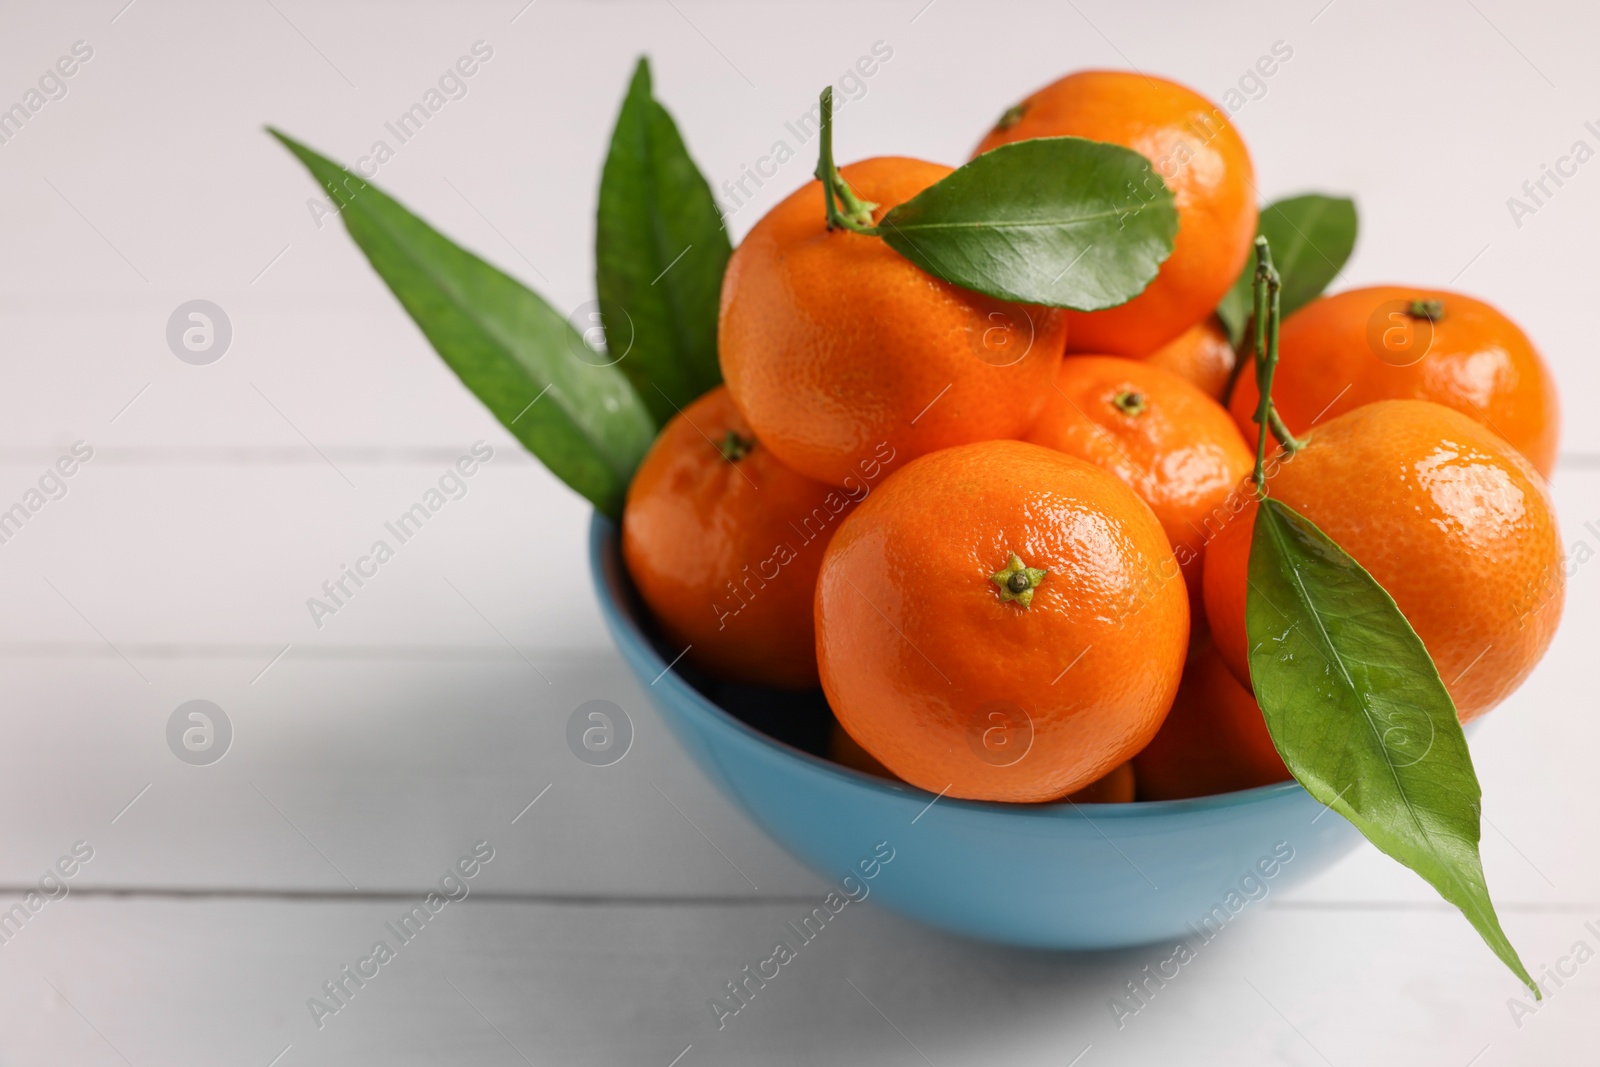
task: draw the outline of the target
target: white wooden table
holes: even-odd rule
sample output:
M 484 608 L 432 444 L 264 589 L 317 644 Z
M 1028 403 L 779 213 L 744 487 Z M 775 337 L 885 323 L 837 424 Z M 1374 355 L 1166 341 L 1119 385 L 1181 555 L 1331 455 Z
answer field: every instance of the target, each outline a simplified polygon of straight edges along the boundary
M 1592 318 L 1600 169 L 1584 168 L 1517 227 L 1504 201 L 1582 137 L 1600 81 L 1588 54 L 1600 17 L 1569 5 L 1478 0 L 1401 7 L 1367 0 L 1240 6 L 1231 11 L 909 0 L 864 5 L 504 1 L 461 6 L 102 0 L 9 8 L 0 42 L 0 105 L 22 94 L 78 40 L 94 52 L 0 152 L 0 508 L 10 507 L 78 440 L 94 455 L 0 552 L 0 907 L 18 903 L 62 857 L 93 852 L 0 943 L 0 1064 L 819 1064 L 1588 1064 L 1595 1063 L 1600 964 L 1574 961 L 1576 943 L 1600 950 L 1595 645 L 1600 635 L 1600 567 L 1576 567 L 1563 630 L 1544 665 L 1474 738 L 1485 803 L 1484 859 L 1504 923 L 1531 969 L 1566 972 L 1537 1014 L 1466 924 L 1403 869 L 1365 849 L 1302 889 L 1273 895 L 1120 1027 L 1107 1004 L 1161 949 L 1064 956 L 966 944 L 864 906 L 719 1032 L 706 1002 L 825 889 L 714 793 L 666 734 L 602 633 L 583 561 L 586 509 L 525 455 L 441 366 L 336 225 L 314 225 L 307 176 L 258 130 L 268 120 L 350 161 L 478 40 L 494 55 L 377 179 L 439 225 L 570 309 L 590 298 L 593 193 L 612 115 L 634 55 L 643 50 L 702 167 L 719 183 L 767 153 L 817 91 L 881 39 L 895 52 L 840 118 L 840 157 L 895 152 L 957 162 L 1007 101 L 1073 67 L 1138 65 L 1220 97 L 1278 39 L 1294 53 L 1239 113 L 1266 198 L 1314 187 L 1358 194 L 1365 229 L 1344 285 L 1391 279 L 1453 285 L 1488 297 L 1526 324 L 1561 378 L 1568 416 L 1555 488 L 1569 546 L 1600 550 L 1600 425 L 1584 403 L 1600 386 Z M 451 504 L 319 630 L 304 604 L 478 439 L 496 455 Z M 357 962 L 480 840 L 494 851 L 454 901 L 318 1025 L 306 1003 Z M 638 729 L 628 757 L 606 769 L 578 762 L 563 741 L 571 709 L 593 697 L 623 705 Z M 197 297 L 223 306 L 234 330 L 229 352 L 209 367 L 180 363 L 163 338 L 172 309 Z M 167 747 L 168 717 L 193 698 L 215 702 L 234 728 L 225 759 L 189 766 Z M 735 234 L 807 176 L 810 158 L 790 163 L 732 218 Z

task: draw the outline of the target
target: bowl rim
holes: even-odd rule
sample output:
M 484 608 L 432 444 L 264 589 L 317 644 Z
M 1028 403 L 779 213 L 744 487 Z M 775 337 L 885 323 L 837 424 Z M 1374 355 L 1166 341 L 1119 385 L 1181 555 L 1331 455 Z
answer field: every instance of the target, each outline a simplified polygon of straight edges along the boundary
M 596 509 L 590 524 L 588 554 L 592 581 L 603 615 L 614 638 L 626 637 L 651 668 L 660 670 L 656 681 L 667 684 L 670 692 L 700 715 L 754 743 L 879 794 L 905 799 L 932 798 L 955 810 L 1025 816 L 1083 814 L 1084 806 L 1069 800 L 1029 804 L 974 800 L 937 795 L 903 781 L 892 782 L 836 763 L 796 747 L 752 727 L 703 695 L 660 656 L 630 610 L 612 591 L 604 568 L 608 557 L 624 576 L 627 568 L 621 554 L 619 525 Z M 1264 803 L 1306 791 L 1293 777 L 1286 781 L 1237 791 L 1185 799 L 1093 804 L 1095 818 L 1127 819 L 1209 813 Z

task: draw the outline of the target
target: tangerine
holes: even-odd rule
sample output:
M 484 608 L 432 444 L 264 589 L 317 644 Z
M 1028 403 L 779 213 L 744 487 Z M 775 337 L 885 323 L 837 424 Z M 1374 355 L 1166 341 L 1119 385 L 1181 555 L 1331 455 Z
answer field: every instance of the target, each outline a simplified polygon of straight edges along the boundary
M 917 459 L 890 477 L 845 520 L 825 553 L 816 596 L 817 646 L 823 689 L 836 716 L 852 737 L 899 778 L 931 792 L 981 800 L 1050 801 L 1082 789 L 1130 758 L 1153 737 L 1175 693 L 1189 635 L 1188 598 L 1169 545 L 1154 514 L 1126 485 L 1099 467 L 1034 444 L 996 440 L 951 448 Z
M 1272 401 L 1292 434 L 1301 434 L 1321 419 L 1333 418 L 1372 401 L 1391 399 L 1427 400 L 1450 407 L 1486 425 L 1518 449 L 1547 478 L 1555 462 L 1560 421 L 1555 384 L 1534 345 L 1512 321 L 1487 303 L 1453 292 L 1396 286 L 1374 286 L 1319 298 L 1289 316 L 1282 325 Z M 1260 394 L 1251 375 L 1241 377 L 1229 406 L 1252 446 L 1256 438 L 1252 417 Z
M 1150 362 L 1105 356 L 1073 356 L 1062 360 L 1049 401 L 1025 439 L 1096 464 L 1128 484 L 1154 512 L 1170 541 L 1194 603 L 1199 603 L 1202 562 L 1207 540 L 1228 513 L 1224 502 L 1253 467 L 1253 457 L 1225 409 L 1191 383 Z
M 1256 195 L 1249 153 L 1225 111 L 1188 88 L 1164 79 L 1123 71 L 1083 71 L 1066 76 L 1011 107 L 979 145 L 975 155 L 1007 143 L 1038 137 L 1072 136 L 1121 145 L 1143 154 L 1174 197 L 1180 223 L 1172 252 L 1145 290 L 1126 304 L 1100 311 L 1069 314 L 1071 350 L 1144 357 L 1208 316 L 1238 276 L 1248 257 L 1257 224 Z M 1133 190 L 1134 195 L 1149 197 L 1147 191 Z
M 1519 685 L 1549 646 L 1561 613 L 1566 572 L 1556 519 L 1543 479 L 1522 455 L 1481 423 L 1442 405 L 1416 400 L 1386 400 L 1360 407 L 1311 428 L 1297 451 L 1276 459 L 1267 472 L 1267 491 L 1313 523 L 1364 568 L 1390 595 L 1429 651 L 1463 723 L 1491 709 Z M 1208 545 L 1204 574 L 1204 606 L 1219 653 L 1240 682 L 1250 684 L 1245 614 L 1249 554 L 1257 505 L 1253 497 Z
M 861 464 L 882 450 L 905 460 L 952 445 L 1022 434 L 1040 410 L 1064 346 L 1066 328 L 1063 312 L 1002 302 L 930 277 L 878 238 L 827 227 L 822 184 L 813 180 L 768 212 L 734 251 L 724 279 L 719 324 L 720 361 L 727 386 L 760 440 L 788 465 L 812 478 L 843 486 L 861 477 Z M 874 220 L 951 172 L 948 167 L 906 158 L 873 158 L 843 168 L 842 176 L 860 196 L 875 202 Z
M 622 523 L 622 553 L 633 580 L 670 641 L 686 649 L 685 658 L 696 667 L 725 680 L 810 689 L 818 684 L 812 602 L 825 544 L 856 501 L 849 493 L 802 476 L 782 464 L 752 433 L 724 388 L 717 386 L 668 422 L 637 470 L 627 494 Z

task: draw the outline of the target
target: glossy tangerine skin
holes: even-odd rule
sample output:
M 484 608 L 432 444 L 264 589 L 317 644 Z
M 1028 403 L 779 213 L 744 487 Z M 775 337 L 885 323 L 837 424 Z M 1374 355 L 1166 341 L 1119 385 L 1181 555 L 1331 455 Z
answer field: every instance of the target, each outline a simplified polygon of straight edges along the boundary
M 1561 616 L 1565 575 L 1560 533 L 1544 481 L 1521 454 L 1479 423 L 1451 409 L 1425 401 L 1395 400 L 1372 403 L 1318 425 L 1304 438 L 1305 446 L 1268 476 L 1268 492 L 1310 520 L 1358 562 L 1389 592 L 1431 655 L 1464 723 L 1490 710 L 1519 685 L 1547 649 Z M 1257 506 L 1253 501 L 1209 544 L 1204 573 L 1204 605 L 1219 653 L 1241 683 L 1249 680 L 1245 609 L 1249 550 Z
M 823 688 L 841 725 L 899 778 L 932 792 L 981 800 L 1029 802 L 1059 799 L 1103 777 L 1145 745 L 1156 732 L 1176 691 L 1189 631 L 1188 599 L 1166 539 L 1152 512 L 1124 484 L 1098 467 L 1042 447 L 1015 441 L 991 441 L 940 451 L 907 465 L 866 498 L 836 534 L 825 557 L 816 597 L 818 652 Z M 991 579 L 1014 551 L 1028 566 L 1048 570 L 1027 607 L 1003 600 Z M 1002 767 L 982 757 L 988 713 L 996 705 L 1013 710 L 1015 729 L 1003 729 L 990 752 L 1014 742 L 1024 754 Z
M 727 386 L 758 435 L 785 463 L 813 478 L 840 485 L 859 475 L 860 462 L 885 443 L 904 461 L 952 445 L 1021 434 L 1037 414 L 1063 349 L 1066 329 L 1063 312 L 997 301 L 934 279 L 875 237 L 826 228 L 822 184 L 812 180 L 762 218 L 733 253 L 723 284 L 719 328 L 720 361 Z M 846 167 L 841 172 L 860 196 L 880 204 L 876 217 L 950 173 L 949 167 L 903 158 L 874 158 Z
M 1323 421 L 1379 399 L 1429 400 L 1450 407 L 1486 425 L 1517 448 L 1547 478 L 1555 462 L 1559 432 L 1559 403 L 1554 383 L 1539 353 L 1519 327 L 1490 305 L 1454 292 L 1397 286 L 1375 286 L 1319 298 L 1285 319 L 1280 331 L 1280 360 L 1273 387 L 1274 401 L 1292 434 L 1302 433 L 1320 415 Z M 1229 406 L 1249 442 L 1255 441 L 1255 426 L 1250 420 L 1259 396 L 1253 376 L 1242 375 Z M 1437 299 L 1443 306 L 1443 318 L 1430 326 L 1394 309 L 1395 304 Z M 1406 366 L 1395 365 L 1410 360 L 1430 328 L 1432 336 L 1425 355 Z M 1376 317 L 1380 325 L 1375 343 L 1368 325 Z
M 641 595 L 673 644 L 690 647 L 685 659 L 710 674 L 727 680 L 799 689 L 818 685 L 812 603 L 824 547 L 856 502 L 849 493 L 801 476 L 780 463 L 758 439 L 741 459 L 727 460 L 716 446 L 730 429 L 748 440 L 752 432 L 723 387 L 703 395 L 667 424 L 636 472 L 627 496 L 622 523 L 622 554 Z
M 1221 324 L 1214 316 L 1210 316 L 1144 358 L 1149 363 L 1183 377 L 1213 399 L 1223 402 L 1237 362 L 1237 354 L 1229 342 Z
M 1064 77 L 1021 101 L 1022 117 L 1003 130 L 997 125 L 978 146 L 976 155 L 1006 143 L 1046 136 L 1074 136 L 1121 145 L 1143 154 L 1174 195 L 1180 223 L 1172 252 L 1146 290 L 1125 305 L 1090 313 L 1069 313 L 1071 350 L 1144 357 L 1208 316 L 1239 274 L 1249 254 L 1257 225 L 1257 201 L 1249 153 L 1224 110 L 1187 88 L 1160 78 L 1120 71 L 1083 71 Z
M 1126 803 L 1135 800 L 1136 784 L 1133 762 L 1119 764 L 1105 776 L 1069 795 L 1067 799 L 1074 803 Z M 898 780 L 894 774 L 855 741 L 836 721 L 830 735 L 829 757 L 832 761 L 863 773 L 891 780 Z
M 1253 467 L 1253 457 L 1225 409 L 1186 380 L 1148 362 L 1106 356 L 1072 355 L 1062 361 L 1049 402 L 1025 439 L 1096 464 L 1128 484 L 1155 513 L 1173 548 L 1193 602 L 1199 603 L 1203 558 L 1207 541 L 1228 514 L 1224 502 Z M 1144 409 L 1135 415 L 1119 409 L 1113 399 L 1135 393 L 1144 400 Z
M 1275 748 L 1262 713 L 1249 690 L 1242 686 L 1219 656 L 1208 633 L 1197 627 L 1176 698 L 1157 736 L 1133 760 L 1141 800 L 1172 800 L 1231 792 L 1286 780 L 1291 777 Z

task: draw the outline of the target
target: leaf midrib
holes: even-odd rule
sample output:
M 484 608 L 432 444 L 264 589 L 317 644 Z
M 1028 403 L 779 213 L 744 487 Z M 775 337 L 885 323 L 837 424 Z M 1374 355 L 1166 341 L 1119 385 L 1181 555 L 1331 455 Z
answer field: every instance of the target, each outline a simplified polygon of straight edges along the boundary
M 1327 201 L 1319 199 L 1312 202 L 1307 211 L 1304 230 L 1294 224 L 1288 213 L 1280 209 L 1279 213 L 1300 238 L 1298 242 L 1292 243 L 1281 258 L 1279 267 L 1281 276 L 1288 276 L 1296 271 L 1307 249 L 1314 250 L 1330 266 L 1334 265 L 1332 261 L 1314 245 L 1307 232 L 1316 230 L 1329 205 Z
M 1351 677 L 1322 623 L 1321 614 L 1315 607 L 1300 580 L 1298 567 L 1290 566 L 1293 583 L 1300 593 L 1302 601 L 1309 608 L 1327 648 L 1332 654 L 1330 658 L 1337 666 L 1361 707 L 1363 720 L 1372 732 L 1399 794 L 1404 802 L 1406 812 L 1412 821 L 1421 843 L 1435 858 L 1441 875 L 1455 886 L 1458 892 L 1477 914 L 1484 915 L 1483 908 L 1475 898 L 1473 888 L 1464 884 L 1459 876 L 1454 864 L 1443 860 L 1433 842 L 1435 836 L 1425 828 L 1382 738 L 1375 728 L 1367 702 Z M 1466 905 L 1457 903 L 1464 912 Z
M 668 229 L 662 194 L 662 184 L 658 179 L 657 131 L 655 125 L 657 104 L 652 95 L 646 102 L 646 111 L 642 118 L 643 164 L 643 181 L 651 207 L 650 240 L 655 259 L 652 269 L 658 268 L 657 280 L 663 282 L 663 300 L 668 306 L 671 317 L 670 333 L 675 350 L 672 366 L 679 371 L 680 384 L 685 384 L 695 373 L 689 369 L 694 346 L 687 333 L 688 310 L 685 305 L 686 295 L 681 293 L 676 282 L 663 276 L 669 271 L 668 246 L 671 240 Z
M 910 229 L 916 232 L 924 232 L 947 229 L 951 230 L 974 229 L 1008 230 L 1040 228 L 1054 226 L 1074 226 L 1119 217 L 1125 214 L 1137 214 L 1142 211 L 1143 207 L 1127 213 L 1115 210 L 1062 219 L 1048 219 L 1025 221 L 988 222 L 983 220 L 924 223 L 913 222 L 909 223 L 894 222 L 895 228 L 901 230 Z
M 533 384 L 539 382 L 528 369 L 515 346 L 509 342 L 495 323 L 471 313 L 462 299 L 455 284 L 429 267 L 426 260 L 413 251 L 411 243 L 382 216 L 369 210 L 363 213 L 401 253 L 417 272 L 431 282 L 439 292 L 446 294 L 456 312 L 484 333 Z M 576 417 L 556 383 L 553 379 L 544 386 L 572 426 L 592 445 L 591 454 L 599 458 L 606 467 L 626 480 L 627 472 L 615 463 L 609 448 Z M 520 282 L 479 258 L 481 266 L 497 273 L 526 292 Z M 373 191 L 373 187 L 367 184 L 362 191 Z M 462 254 L 477 258 L 462 248 Z M 521 437 L 512 429 L 513 436 Z
M 1368 704 L 1353 678 L 1322 620 L 1322 616 L 1301 578 L 1299 567 L 1292 563 L 1289 569 L 1290 579 L 1301 601 L 1309 610 L 1330 660 L 1337 666 L 1341 676 L 1362 710 L 1363 720 L 1372 732 L 1396 787 L 1404 802 L 1407 813 L 1422 840 L 1431 844 L 1431 840 L 1399 775 L 1381 735 L 1376 732 Z M 1281 530 L 1275 522 L 1272 531 L 1275 540 L 1279 540 L 1280 549 L 1287 549 L 1281 539 Z M 1288 522 L 1279 516 L 1278 522 Z

